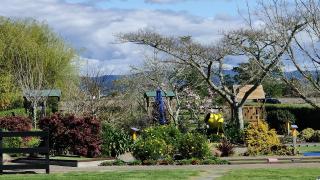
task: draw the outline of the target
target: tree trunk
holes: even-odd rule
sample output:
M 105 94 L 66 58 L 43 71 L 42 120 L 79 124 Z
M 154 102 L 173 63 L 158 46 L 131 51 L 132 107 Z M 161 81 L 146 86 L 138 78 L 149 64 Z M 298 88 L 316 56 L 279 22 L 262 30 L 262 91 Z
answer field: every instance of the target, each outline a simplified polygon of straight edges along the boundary
M 36 121 L 37 113 L 37 103 L 33 103 L 33 125 L 36 130 L 37 128 L 37 121 L 36 123 L 37 119 Z
M 180 108 L 178 108 L 175 113 L 174 117 L 174 121 L 175 127 L 178 127 L 179 121 L 178 123 L 179 118 Z
M 238 124 L 240 130 L 243 130 L 244 128 L 244 123 L 243 116 L 242 107 L 236 106 L 232 106 L 232 118 L 234 121 L 235 122 Z

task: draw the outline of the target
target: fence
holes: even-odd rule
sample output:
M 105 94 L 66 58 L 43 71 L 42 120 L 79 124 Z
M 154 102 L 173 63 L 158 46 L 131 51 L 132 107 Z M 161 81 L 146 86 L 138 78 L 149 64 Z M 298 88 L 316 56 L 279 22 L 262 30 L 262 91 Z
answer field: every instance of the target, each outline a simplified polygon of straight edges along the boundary
M 0 174 L 3 174 L 3 170 L 7 170 L 28 169 L 45 169 L 47 174 L 51 173 L 50 172 L 49 163 L 50 165 L 49 158 L 49 133 L 44 131 L 37 131 L 17 132 L 5 132 L 0 129 Z M 45 154 L 45 159 L 44 163 L 38 164 L 31 163 L 29 164 L 12 164 L 4 165 L 3 162 L 3 153 L 38 153 Z M 3 148 L 3 138 L 6 137 L 41 137 L 44 141 L 44 147 L 28 148 Z
M 264 107 L 258 106 L 244 106 L 243 109 L 243 118 L 249 122 L 258 122 L 260 120 L 264 120 L 265 118 L 264 119 L 265 114 L 265 110 Z

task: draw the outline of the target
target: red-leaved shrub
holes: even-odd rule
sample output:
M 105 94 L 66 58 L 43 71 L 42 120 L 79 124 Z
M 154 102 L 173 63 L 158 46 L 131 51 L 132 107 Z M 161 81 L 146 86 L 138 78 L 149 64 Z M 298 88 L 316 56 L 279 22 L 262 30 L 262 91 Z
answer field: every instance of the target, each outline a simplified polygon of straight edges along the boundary
M 62 152 L 68 151 L 74 154 L 90 157 L 95 157 L 100 155 L 101 147 L 101 125 L 100 121 L 93 117 L 79 117 L 72 115 L 68 115 L 64 116 L 60 114 L 55 114 L 50 117 L 47 117 L 40 120 L 39 125 L 42 130 L 49 130 L 50 142 L 50 147 L 54 154 L 64 153 Z
M 9 131 L 30 131 L 32 128 L 32 122 L 29 118 L 17 116 L 12 116 L 10 117 L 0 117 L 0 127 L 1 129 L 5 129 Z

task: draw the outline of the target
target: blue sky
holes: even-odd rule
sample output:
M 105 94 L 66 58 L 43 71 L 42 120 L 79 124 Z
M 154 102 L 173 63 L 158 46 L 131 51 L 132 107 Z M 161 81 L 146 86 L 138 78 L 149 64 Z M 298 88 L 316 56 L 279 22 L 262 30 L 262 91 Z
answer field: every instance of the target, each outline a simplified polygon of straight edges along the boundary
M 81 59 L 80 68 L 82 72 L 92 68 L 98 68 L 105 74 L 125 74 L 129 73 L 131 65 L 140 65 L 148 50 L 142 47 L 138 47 L 132 44 L 118 44 L 114 35 L 121 32 L 129 32 L 136 31 L 140 29 L 152 29 L 164 35 L 191 35 L 197 40 L 206 44 L 213 43 L 218 40 L 223 32 L 235 29 L 243 25 L 243 21 L 237 11 L 246 12 L 246 0 L 27 0 L 1 0 L 0 12 L 0 16 L 16 18 L 24 18 L 31 17 L 44 22 L 48 23 L 50 27 L 74 47 L 79 50 Z M 250 0 L 250 6 L 254 6 L 254 0 Z M 237 63 L 233 61 L 230 66 Z
M 228 14 L 234 16 L 238 15 L 238 9 L 243 9 L 247 5 L 241 1 L 233 0 L 194 0 L 166 3 L 157 3 L 147 2 L 144 0 L 112 0 L 108 1 L 99 1 L 93 4 L 98 8 L 102 8 L 106 9 L 106 8 L 129 9 L 140 9 L 163 10 L 169 10 L 179 12 L 185 12 L 189 13 L 193 15 L 204 17 L 210 17 L 214 16 L 218 14 Z M 87 0 L 69 0 L 66 2 L 75 3 L 85 3 L 89 2 Z

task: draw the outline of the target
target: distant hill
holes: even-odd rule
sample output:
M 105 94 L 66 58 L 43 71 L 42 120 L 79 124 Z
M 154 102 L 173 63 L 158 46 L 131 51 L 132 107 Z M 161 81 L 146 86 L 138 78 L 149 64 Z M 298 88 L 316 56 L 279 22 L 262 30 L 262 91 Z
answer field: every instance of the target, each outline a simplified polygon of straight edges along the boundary
M 116 87 L 115 87 L 114 83 L 115 81 L 120 79 L 124 77 L 124 75 L 106 75 L 98 77 L 97 81 L 101 83 L 103 87 L 102 94 L 105 95 L 106 95 L 115 90 Z
M 103 75 L 105 76 L 101 76 L 97 79 L 103 86 L 103 94 L 107 94 L 112 91 L 115 90 L 114 81 L 118 80 L 124 77 L 124 75 Z M 289 72 L 285 72 L 287 73 L 285 74 L 287 78 L 294 78 L 301 79 L 303 78 L 301 74 L 297 71 L 293 71 Z M 238 74 L 236 72 L 232 70 L 224 70 L 224 74 L 233 77 Z M 219 81 L 219 79 L 217 78 L 213 78 L 213 81 L 216 83 L 220 82 Z M 311 72 L 315 75 L 313 76 L 316 76 L 316 72 Z

